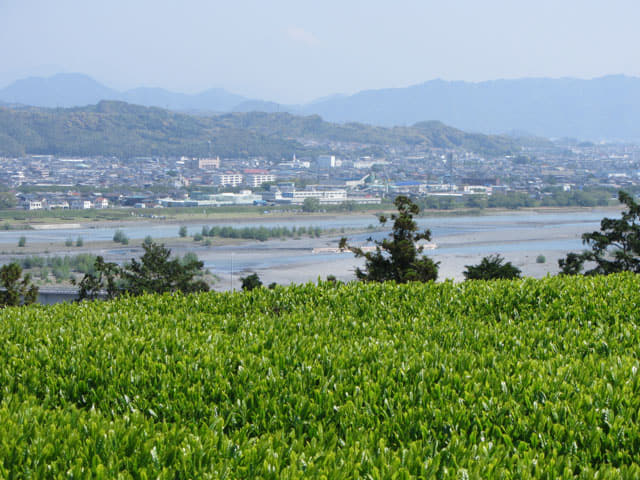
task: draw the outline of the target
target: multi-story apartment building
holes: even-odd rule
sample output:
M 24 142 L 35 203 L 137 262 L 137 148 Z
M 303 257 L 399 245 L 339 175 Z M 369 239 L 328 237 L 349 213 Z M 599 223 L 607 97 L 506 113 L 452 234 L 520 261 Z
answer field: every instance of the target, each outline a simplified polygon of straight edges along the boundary
M 213 181 L 215 185 L 224 186 L 230 186 L 234 187 L 242 184 L 243 180 L 243 174 L 218 174 L 213 176 Z
M 274 182 L 276 179 L 275 175 L 271 174 L 265 170 L 260 170 L 248 169 L 244 171 L 244 182 L 247 186 L 254 187 L 260 187 L 263 183 Z

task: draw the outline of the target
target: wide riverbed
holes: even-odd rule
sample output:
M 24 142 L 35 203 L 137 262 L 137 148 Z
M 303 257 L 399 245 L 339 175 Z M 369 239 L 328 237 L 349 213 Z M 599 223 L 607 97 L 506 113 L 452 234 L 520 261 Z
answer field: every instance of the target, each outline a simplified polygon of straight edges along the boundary
M 420 228 L 429 228 L 437 248 L 425 252 L 440 263 L 440 279 L 450 278 L 461 280 L 465 265 L 476 263 L 485 255 L 499 253 L 520 268 L 524 274 L 538 277 L 557 272 L 557 259 L 572 251 L 583 249 L 580 237 L 582 233 L 599 229 L 600 220 L 604 217 L 619 217 L 618 211 L 596 209 L 567 212 L 539 213 L 531 211 L 475 216 L 429 217 L 417 219 Z M 205 262 L 205 266 L 221 278 L 215 289 L 239 288 L 239 277 L 250 272 L 257 272 L 265 283 L 275 282 L 283 284 L 313 281 L 331 274 L 343 280 L 352 279 L 354 269 L 363 263 L 349 254 L 315 254 L 311 252 L 315 247 L 337 246 L 341 234 L 312 239 L 306 238 L 256 242 L 252 241 L 233 245 L 210 247 L 189 243 L 174 248 L 174 253 L 181 254 L 192 250 Z M 122 223 L 122 225 L 97 228 L 82 227 L 0 232 L 0 244 L 4 249 L 15 246 L 19 238 L 24 235 L 29 243 L 44 243 L 64 244 L 65 239 L 83 237 L 85 242 L 110 241 L 116 229 L 121 229 L 130 239 L 141 239 L 149 235 L 155 238 L 177 237 L 179 225 L 173 224 L 146 223 L 140 224 Z M 365 229 L 370 225 L 378 226 L 375 215 L 346 215 L 325 217 L 292 217 L 285 219 L 259 219 L 236 221 L 213 221 L 187 225 L 190 235 L 201 231 L 203 225 L 243 227 L 247 226 L 318 227 L 325 229 Z M 115 246 L 94 251 L 110 260 L 125 261 L 133 256 L 131 249 Z M 371 233 L 347 235 L 352 243 L 364 243 Z M 545 256 L 546 262 L 537 264 L 536 259 L 540 255 Z M 385 232 L 374 232 L 373 238 L 382 238 Z

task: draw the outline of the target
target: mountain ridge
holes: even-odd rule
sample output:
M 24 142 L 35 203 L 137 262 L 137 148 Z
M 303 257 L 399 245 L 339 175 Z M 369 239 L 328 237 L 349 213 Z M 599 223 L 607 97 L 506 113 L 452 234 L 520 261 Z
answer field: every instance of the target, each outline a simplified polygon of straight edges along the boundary
M 180 93 L 157 87 L 139 87 L 122 91 L 110 88 L 84 74 L 72 73 L 70 74 L 57 74 L 50 77 L 30 77 L 18 80 L 4 88 L 0 89 L 0 100 L 9 103 L 51 108 L 58 107 L 68 108 L 95 104 L 103 100 L 123 101 L 129 103 L 152 107 L 167 107 L 173 110 L 203 110 L 223 112 L 231 109 L 236 105 L 249 100 L 248 98 L 227 91 L 221 88 L 211 88 L 195 94 Z
M 33 77 L 17 81 L 0 90 L 0 102 L 49 107 L 69 107 L 95 104 L 102 100 L 113 100 L 206 115 L 233 112 L 266 111 L 320 116 L 329 122 L 340 123 L 356 122 L 380 126 L 410 126 L 421 121 L 436 119 L 461 130 L 490 134 L 501 134 L 512 131 L 525 131 L 535 135 L 550 138 L 570 137 L 585 140 L 640 141 L 640 78 L 623 75 L 610 75 L 589 79 L 567 77 L 547 78 L 498 79 L 479 82 L 453 81 L 437 79 L 406 87 L 365 90 L 351 95 L 330 95 L 302 105 L 286 105 L 261 99 L 251 99 L 216 87 L 194 94 L 175 93 L 161 88 L 141 87 L 124 91 L 111 89 L 83 74 L 59 74 L 49 78 Z

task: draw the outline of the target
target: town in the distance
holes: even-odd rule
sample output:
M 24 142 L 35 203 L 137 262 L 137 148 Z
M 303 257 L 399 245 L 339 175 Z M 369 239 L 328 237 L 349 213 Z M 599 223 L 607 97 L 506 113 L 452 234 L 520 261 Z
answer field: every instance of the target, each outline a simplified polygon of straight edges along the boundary
M 524 148 L 512 154 L 490 156 L 463 149 L 418 147 L 401 149 L 391 144 L 385 145 L 381 155 L 360 155 L 370 145 L 336 142 L 326 145 L 334 154 L 273 159 L 257 156 L 243 158 L 168 156 L 147 156 L 130 158 L 50 155 L 28 155 L 1 159 L 0 183 L 15 191 L 15 200 L 4 196 L 5 207 L 30 210 L 113 208 L 211 207 L 237 205 L 287 206 L 304 205 L 308 211 L 316 211 L 327 205 L 377 204 L 386 197 L 407 194 L 424 199 L 428 208 L 449 209 L 460 207 L 588 206 L 603 205 L 620 189 L 633 189 L 640 184 L 640 146 L 630 144 L 575 142 L 565 140 Z

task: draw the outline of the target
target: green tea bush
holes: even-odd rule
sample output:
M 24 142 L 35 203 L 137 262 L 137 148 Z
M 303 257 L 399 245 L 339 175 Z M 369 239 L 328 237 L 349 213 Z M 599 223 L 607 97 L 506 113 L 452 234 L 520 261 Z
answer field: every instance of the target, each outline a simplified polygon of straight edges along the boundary
M 126 297 L 113 301 L 3 309 L 0 320 L 0 478 L 471 478 L 640 478 L 638 450 L 640 443 L 640 276 L 621 275 L 434 284 L 311 284 L 239 293 Z

